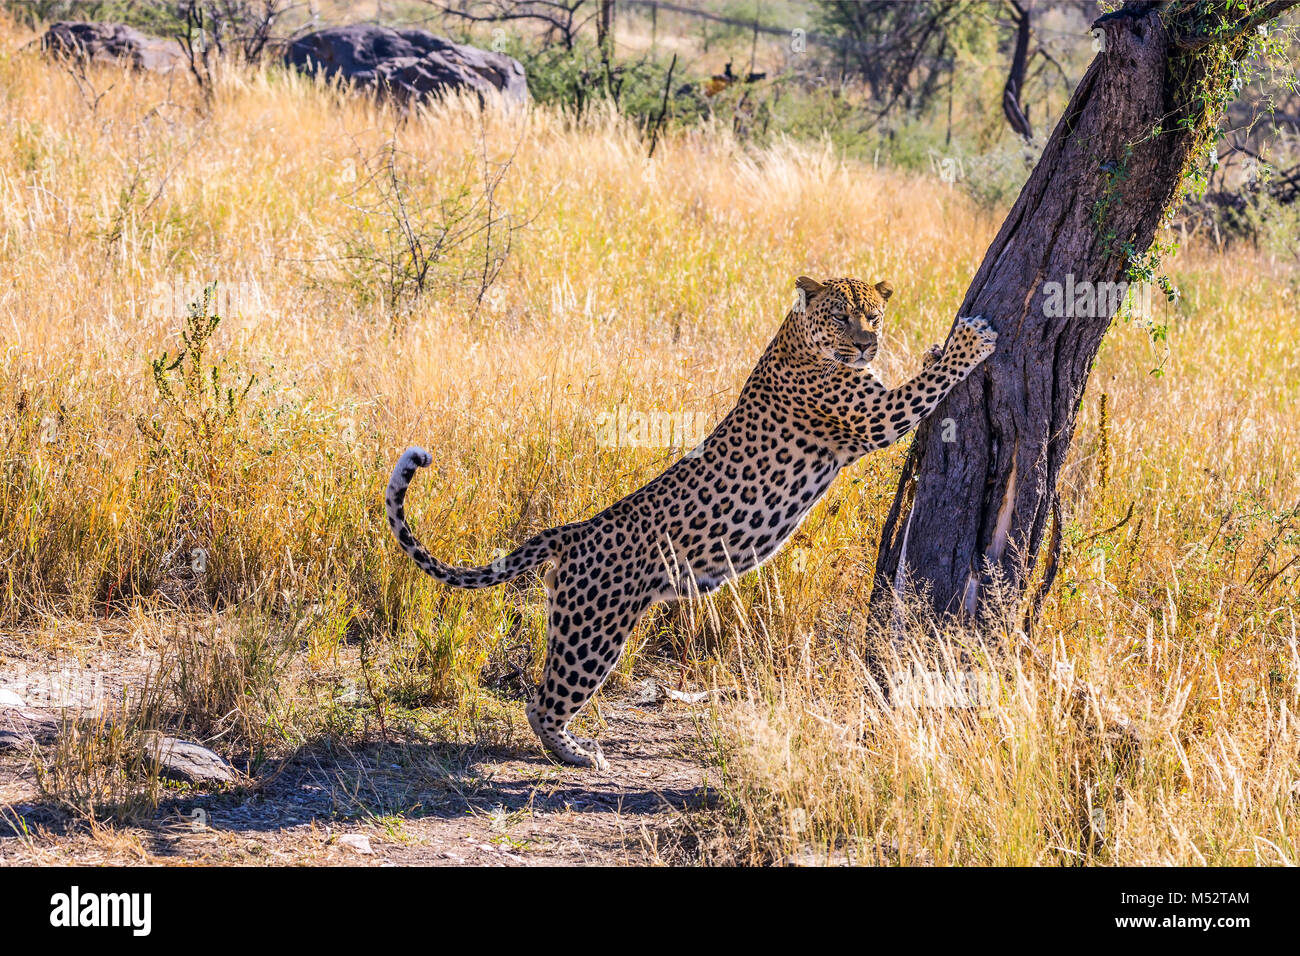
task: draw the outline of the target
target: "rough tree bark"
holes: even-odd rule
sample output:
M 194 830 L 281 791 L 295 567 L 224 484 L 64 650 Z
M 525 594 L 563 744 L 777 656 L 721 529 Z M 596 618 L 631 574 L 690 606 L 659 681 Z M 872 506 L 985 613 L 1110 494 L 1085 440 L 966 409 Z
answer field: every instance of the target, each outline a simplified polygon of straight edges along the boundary
M 1247 5 L 1131 2 L 1094 24 L 1104 31 L 1104 46 L 1086 72 L 1034 170 L 975 275 L 958 314 L 987 316 L 999 333 L 998 351 L 952 393 L 915 436 L 880 542 L 872 604 L 878 612 L 892 607 L 896 595 L 911 589 L 925 594 L 937 613 L 976 615 L 995 575 L 1034 612 L 1054 570 L 1060 527 L 1058 481 L 1075 429 L 1076 416 L 1090 369 L 1118 303 L 1100 302 L 1086 317 L 1052 317 L 1045 308 L 1047 283 L 1119 283 L 1126 279 L 1132 257 L 1146 252 L 1196 150 L 1204 149 L 1231 86 L 1232 62 L 1246 53 L 1250 31 L 1296 1 Z M 1056 515 L 1045 573 L 1035 581 L 1035 565 Z

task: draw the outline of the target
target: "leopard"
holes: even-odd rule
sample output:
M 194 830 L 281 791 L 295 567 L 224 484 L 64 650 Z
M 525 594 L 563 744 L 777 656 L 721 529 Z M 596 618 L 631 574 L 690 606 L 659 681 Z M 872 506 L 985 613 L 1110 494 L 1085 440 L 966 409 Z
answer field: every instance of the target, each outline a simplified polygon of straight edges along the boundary
M 419 445 L 408 448 L 399 458 L 386 489 L 387 520 L 402 549 L 424 573 L 446 586 L 474 589 L 496 586 L 544 566 L 546 651 L 540 679 L 525 709 L 529 723 L 545 749 L 565 763 L 606 772 L 609 765 L 597 741 L 574 736 L 568 727 L 606 681 L 640 619 L 656 604 L 700 599 L 767 562 L 782 549 L 841 472 L 869 453 L 892 445 L 930 415 L 950 391 L 994 352 L 998 334 L 985 317 L 958 317 L 944 345 L 925 351 L 920 372 L 900 386 L 886 388 L 872 367 L 880 349 L 885 306 L 894 291 L 886 281 L 796 278 L 796 300 L 744 383 L 734 406 L 702 441 L 647 484 L 589 518 L 543 530 L 488 566 L 456 567 L 434 558 L 411 531 L 404 508 L 407 490 L 417 469 L 431 465 L 432 455 Z

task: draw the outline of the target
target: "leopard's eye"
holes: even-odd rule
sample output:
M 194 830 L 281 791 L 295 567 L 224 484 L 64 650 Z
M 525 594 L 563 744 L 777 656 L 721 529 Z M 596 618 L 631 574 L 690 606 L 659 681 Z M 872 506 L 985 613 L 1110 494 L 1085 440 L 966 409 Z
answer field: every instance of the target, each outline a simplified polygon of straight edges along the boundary
M 831 319 L 838 325 L 843 326 L 847 326 L 848 322 L 848 314 L 845 312 L 837 312 L 832 314 Z

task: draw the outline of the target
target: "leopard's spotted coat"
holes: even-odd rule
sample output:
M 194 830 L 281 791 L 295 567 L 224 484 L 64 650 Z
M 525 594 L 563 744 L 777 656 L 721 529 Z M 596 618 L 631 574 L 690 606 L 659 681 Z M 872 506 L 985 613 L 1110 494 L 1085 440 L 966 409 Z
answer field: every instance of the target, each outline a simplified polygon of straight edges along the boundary
M 901 387 L 889 390 L 866 368 L 875 356 L 889 286 L 845 278 L 820 283 L 802 276 L 797 282 L 801 304 L 791 311 L 745 383 L 735 406 L 699 447 L 645 486 L 589 519 L 540 532 L 511 554 L 484 567 L 454 568 L 430 556 L 412 534 L 404 516 L 404 495 L 417 468 L 429 465 L 432 457 L 419 447 L 408 448 L 396 466 L 386 492 L 388 521 L 403 548 L 425 572 L 442 583 L 469 589 L 498 585 L 546 562 L 548 648 L 543 677 L 527 710 L 529 722 L 544 744 L 563 760 L 583 766 L 606 767 L 598 744 L 573 737 L 566 728 L 608 676 L 634 626 L 653 603 L 704 595 L 769 559 L 788 539 L 841 470 L 869 452 L 895 442 L 931 412 L 949 390 L 992 353 L 997 335 L 983 318 L 959 318 L 943 351 L 929 350 L 923 371 Z

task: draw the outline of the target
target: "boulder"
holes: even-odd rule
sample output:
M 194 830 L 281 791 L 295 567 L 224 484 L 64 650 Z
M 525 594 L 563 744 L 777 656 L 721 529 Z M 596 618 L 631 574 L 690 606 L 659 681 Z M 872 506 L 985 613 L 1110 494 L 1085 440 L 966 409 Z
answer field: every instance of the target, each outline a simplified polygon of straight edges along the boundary
M 159 72 L 166 72 L 184 64 L 185 56 L 179 42 L 144 34 L 124 24 L 101 22 L 83 22 L 66 21 L 54 23 L 42 37 L 41 48 L 48 53 L 79 59 L 124 64 L 136 69 Z
M 235 782 L 240 778 L 236 770 L 216 753 L 196 743 L 150 731 L 145 738 L 144 744 L 147 756 L 158 761 L 161 776 L 190 783 L 219 782 Z
M 398 30 L 365 24 L 356 24 L 309 33 L 291 43 L 285 53 L 285 64 L 306 72 L 320 72 L 327 77 L 340 76 L 356 85 L 403 102 L 424 100 L 447 91 L 473 90 L 481 100 L 498 96 L 511 103 L 525 103 L 529 96 L 524 70 L 520 62 L 506 55 L 456 43 L 423 30 L 413 29 Z

